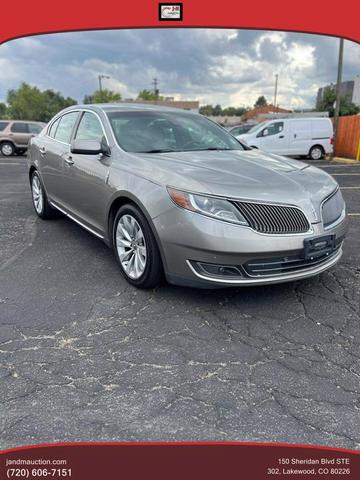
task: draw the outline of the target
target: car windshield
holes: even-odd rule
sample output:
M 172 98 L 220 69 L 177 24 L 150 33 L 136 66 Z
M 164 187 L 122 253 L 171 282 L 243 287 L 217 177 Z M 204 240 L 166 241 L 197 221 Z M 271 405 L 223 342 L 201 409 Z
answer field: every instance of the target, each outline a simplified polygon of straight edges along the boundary
M 241 150 L 245 149 L 237 140 L 224 129 L 202 116 L 183 112 L 141 111 L 111 111 L 107 113 L 115 136 L 118 143 L 125 151 L 143 153 L 157 153 L 174 151 L 176 152 L 210 150 Z
M 259 130 L 264 126 L 264 122 L 257 124 L 252 127 L 247 133 L 254 133 Z

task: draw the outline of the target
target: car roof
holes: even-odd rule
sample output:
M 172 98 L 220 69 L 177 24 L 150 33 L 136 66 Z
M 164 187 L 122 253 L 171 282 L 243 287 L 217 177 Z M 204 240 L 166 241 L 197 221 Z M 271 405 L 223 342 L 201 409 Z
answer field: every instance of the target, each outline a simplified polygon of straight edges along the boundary
M 0 122 L 6 122 L 11 123 L 9 122 L 24 123 L 33 123 L 37 124 L 44 125 L 47 123 L 45 122 L 30 120 L 25 120 L 7 119 L 0 119 Z
M 267 122 L 282 121 L 293 121 L 297 122 L 300 121 L 307 121 L 320 120 L 327 121 L 332 120 L 328 117 L 281 117 L 277 118 L 274 118 L 265 120 L 263 123 Z
M 130 103 L 123 102 L 121 103 L 108 103 L 86 104 L 74 105 L 70 107 L 63 111 L 64 113 L 67 111 L 83 109 L 93 110 L 96 111 L 101 110 L 105 112 L 126 111 L 152 111 L 175 112 L 182 112 L 196 115 L 196 113 L 189 110 L 182 109 L 173 107 L 169 107 L 155 104 Z

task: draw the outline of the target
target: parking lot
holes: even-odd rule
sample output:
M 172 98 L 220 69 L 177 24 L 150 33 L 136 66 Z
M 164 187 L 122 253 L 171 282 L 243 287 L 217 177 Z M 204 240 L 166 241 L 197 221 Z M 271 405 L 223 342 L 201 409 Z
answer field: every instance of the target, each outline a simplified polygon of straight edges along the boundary
M 128 285 L 120 274 L 112 253 L 103 243 L 66 218 L 45 222 L 37 218 L 32 207 L 25 156 L 0 159 L 0 448 L 36 443 L 75 441 L 262 441 L 313 444 L 360 449 L 360 165 L 313 162 L 333 175 L 340 184 L 348 208 L 350 227 L 342 261 L 333 269 L 312 280 L 265 287 L 218 290 L 195 290 L 166 285 L 154 291 L 140 291 Z

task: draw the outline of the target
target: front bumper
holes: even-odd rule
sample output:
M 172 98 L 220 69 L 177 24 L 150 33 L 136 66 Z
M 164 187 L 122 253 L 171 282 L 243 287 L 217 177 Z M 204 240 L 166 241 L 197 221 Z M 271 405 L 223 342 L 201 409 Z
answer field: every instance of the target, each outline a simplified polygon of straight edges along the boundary
M 261 234 L 249 228 L 215 220 L 177 207 L 173 207 L 153 220 L 161 244 L 165 271 L 167 278 L 170 283 L 181 285 L 208 288 L 215 287 L 261 285 L 279 283 L 303 279 L 317 275 L 330 268 L 338 262 L 342 255 L 342 243 L 347 231 L 347 222 L 346 218 L 334 227 L 325 231 L 321 223 L 312 224 L 312 231 L 305 234 L 282 235 L 269 235 Z M 335 235 L 337 247 L 335 251 L 315 264 L 304 265 L 295 271 L 286 272 L 286 268 L 275 274 L 267 274 L 262 276 L 250 275 L 244 266 L 250 262 L 271 262 L 279 257 L 289 259 L 302 256 L 304 251 L 304 240 L 324 235 Z M 238 276 L 227 276 L 211 275 L 196 266 L 202 263 L 232 267 L 236 267 L 240 273 Z

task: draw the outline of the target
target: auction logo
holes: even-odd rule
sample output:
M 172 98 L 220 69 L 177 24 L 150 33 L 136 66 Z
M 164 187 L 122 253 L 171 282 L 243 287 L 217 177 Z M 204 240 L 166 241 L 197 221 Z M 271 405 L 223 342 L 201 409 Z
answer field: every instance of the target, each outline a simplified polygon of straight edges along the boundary
M 166 3 L 159 3 L 159 20 L 174 21 L 181 21 L 183 18 L 183 4 L 181 3 L 172 3 L 174 4 Z

